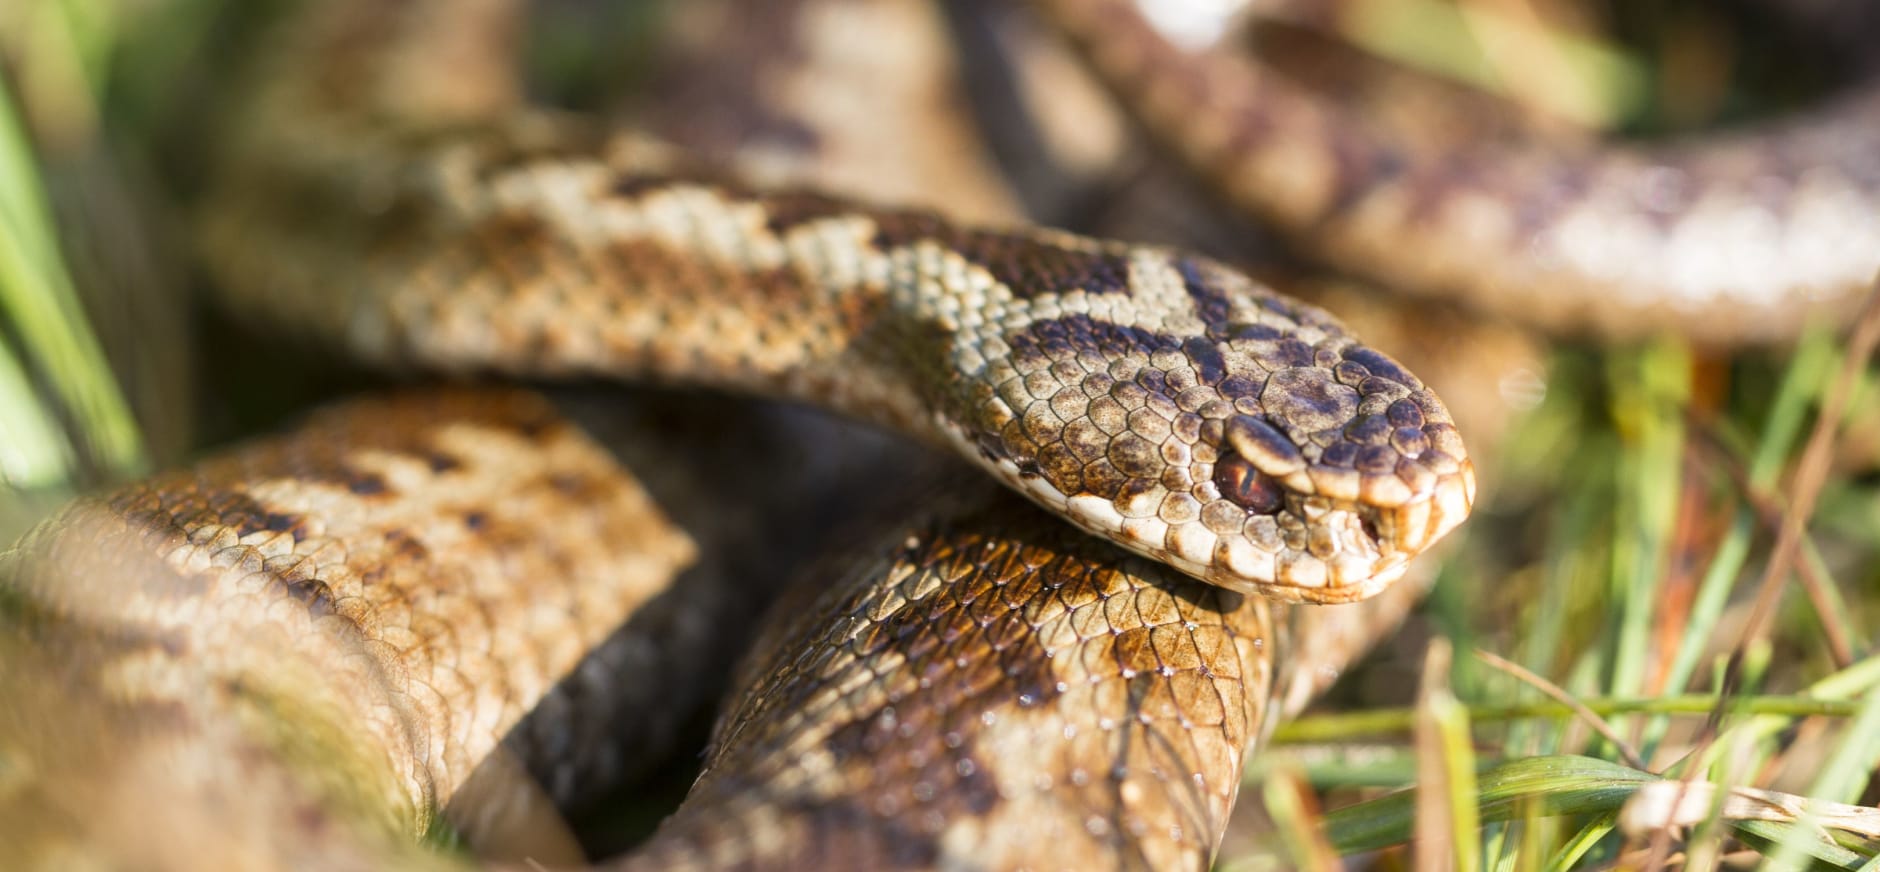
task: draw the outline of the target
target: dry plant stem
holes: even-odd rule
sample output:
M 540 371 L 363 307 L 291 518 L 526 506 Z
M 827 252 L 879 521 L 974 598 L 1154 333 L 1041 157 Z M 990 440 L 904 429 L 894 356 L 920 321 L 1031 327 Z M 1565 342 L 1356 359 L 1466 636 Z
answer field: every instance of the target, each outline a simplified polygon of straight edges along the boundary
M 1687 827 L 1700 826 L 1714 816 L 1734 820 L 1758 820 L 1782 823 L 1797 823 L 1814 816 L 1816 825 L 1868 838 L 1880 837 L 1880 809 L 1845 804 L 1778 791 L 1742 786 L 1728 787 L 1702 780 L 1692 783 L 1659 782 L 1643 785 L 1622 814 L 1621 827 L 1625 829 Z
M 1692 421 L 1695 431 L 1704 435 L 1702 446 L 1727 473 L 1736 489 L 1750 504 L 1760 523 L 1779 535 L 1785 519 L 1785 514 L 1775 495 L 1755 486 L 1739 456 L 1727 447 L 1708 422 Z M 1835 619 L 1836 608 L 1827 591 L 1828 580 L 1822 577 L 1813 563 L 1804 559 L 1795 562 L 1797 578 L 1819 618 L 1825 642 L 1837 669 L 1849 668 L 1855 660 L 1853 645 L 1842 622 Z M 1798 548 L 1810 548 L 1810 537 L 1804 528 L 1799 534 Z
M 1454 868 L 1456 853 L 1450 836 L 1453 831 L 1444 797 L 1450 786 L 1442 759 L 1440 731 L 1427 710 L 1428 696 L 1445 685 L 1450 662 L 1448 644 L 1440 637 L 1433 640 L 1424 662 L 1423 688 L 1420 693 L 1415 733 L 1417 785 L 1413 849 L 1414 868 Z
M 1640 770 L 1648 771 L 1645 763 L 1635 749 L 1628 743 L 1600 716 L 1558 685 L 1518 664 L 1482 649 L 1474 649 L 1475 656 L 1489 665 L 1535 688 L 1556 701 L 1570 708 L 1579 719 L 1604 738 L 1613 744 L 1628 765 Z
M 1655 649 L 1661 652 L 1676 652 L 1683 646 L 1686 634 L 1691 630 L 1691 610 L 1698 595 L 1706 563 L 1719 545 L 1720 532 L 1711 521 L 1718 508 L 1712 506 L 1707 494 L 1701 463 L 1696 451 L 1687 446 L 1682 456 L 1676 509 L 1667 543 L 1664 577 L 1653 613 Z M 1675 657 L 1659 657 L 1643 688 L 1646 695 L 1665 695 Z
M 1270 774 L 1263 791 L 1271 817 L 1287 849 L 1289 859 L 1310 872 L 1333 872 L 1341 868 L 1339 858 L 1319 824 L 1324 814 L 1315 794 L 1301 771 L 1286 765 Z
M 1793 479 L 1793 494 L 1764 574 L 1743 639 L 1732 656 L 1730 667 L 1732 674 L 1740 669 L 1741 655 L 1751 641 L 1762 639 L 1781 590 L 1781 582 L 1788 577 L 1831 465 L 1834 435 L 1862 369 L 1880 340 L 1880 278 L 1877 279 L 1864 304 L 1848 345 L 1841 367 L 1822 404 Z M 1725 680 L 1726 695 L 1734 684 L 1735 674 Z

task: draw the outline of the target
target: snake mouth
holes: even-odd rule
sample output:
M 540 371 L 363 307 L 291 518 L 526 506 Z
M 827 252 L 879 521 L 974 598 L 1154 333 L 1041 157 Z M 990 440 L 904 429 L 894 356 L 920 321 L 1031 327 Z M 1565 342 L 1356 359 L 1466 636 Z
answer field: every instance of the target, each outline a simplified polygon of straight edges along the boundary
M 1464 521 L 1470 513 L 1475 498 L 1476 484 L 1472 464 L 1464 460 L 1453 473 L 1439 477 L 1428 493 L 1396 505 L 1361 504 L 1352 509 L 1366 538 L 1375 548 L 1369 561 L 1351 560 L 1330 562 L 1330 576 L 1324 594 L 1305 597 L 1314 602 L 1351 602 L 1371 596 L 1403 577 L 1412 559 L 1429 549 Z
M 1280 584 L 1295 587 L 1301 601 L 1332 603 L 1357 601 L 1378 593 L 1404 575 L 1412 559 L 1429 549 L 1467 518 L 1474 502 L 1476 485 L 1472 464 L 1464 459 L 1452 471 L 1434 476 L 1428 488 L 1397 501 L 1325 501 L 1323 497 L 1301 498 L 1308 528 L 1314 532 L 1308 542 L 1330 539 L 1341 545 L 1326 559 L 1323 583 L 1310 572 L 1293 572 L 1289 578 L 1282 557 Z
M 1468 516 L 1476 488 L 1472 469 L 1466 462 L 1452 475 L 1439 478 L 1431 491 L 1393 506 L 1333 499 L 1318 495 L 1288 495 L 1283 508 L 1269 516 L 1284 533 L 1278 551 L 1263 557 L 1257 571 L 1252 571 L 1228 549 L 1196 574 L 1229 589 L 1286 601 L 1317 604 L 1351 603 L 1369 598 L 1402 578 L 1413 560 L 1461 523 Z
M 1466 519 L 1476 495 L 1472 464 L 1465 459 L 1418 465 L 1409 480 L 1417 486 L 1372 483 L 1348 469 L 1301 464 L 1285 469 L 1251 460 L 1252 470 L 1221 464 L 1231 471 L 1209 485 L 1222 489 L 1212 507 L 1202 509 L 1203 522 L 1181 524 L 1124 516 L 1108 498 L 1089 494 L 1065 495 L 1043 476 L 1022 474 L 1010 461 L 988 463 L 996 472 L 1038 503 L 1058 511 L 1079 526 L 1124 547 L 1228 590 L 1284 601 L 1315 604 L 1351 603 L 1376 595 L 1404 576 L 1410 562 Z M 1218 532 L 1210 527 L 1212 508 L 1221 508 L 1231 516 Z
M 1361 600 L 1380 592 L 1404 575 L 1411 561 L 1467 518 L 1475 497 L 1475 472 L 1456 441 L 1440 450 L 1394 455 L 1391 463 L 1362 469 L 1307 457 L 1294 441 L 1259 421 L 1236 419 L 1227 426 L 1226 453 L 1214 466 L 1215 483 L 1223 499 L 1247 513 L 1244 537 L 1257 543 L 1258 554 L 1227 542 L 1197 574 L 1230 589 L 1296 602 L 1341 603 Z
M 1394 506 L 1373 506 L 1371 510 L 1378 535 L 1377 540 L 1383 547 L 1382 560 L 1403 562 L 1428 549 L 1463 522 L 1471 511 L 1476 495 L 1476 483 L 1472 463 L 1463 459 L 1453 472 L 1439 476 L 1425 496 Z

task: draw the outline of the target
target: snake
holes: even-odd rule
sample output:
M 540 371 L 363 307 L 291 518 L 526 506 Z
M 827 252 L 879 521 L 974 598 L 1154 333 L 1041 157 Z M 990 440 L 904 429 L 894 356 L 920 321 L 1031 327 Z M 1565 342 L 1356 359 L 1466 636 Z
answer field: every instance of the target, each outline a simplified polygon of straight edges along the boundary
M 1755 127 L 1654 144 L 1486 141 L 1438 151 L 1417 149 L 1230 46 L 1189 48 L 1158 26 L 1142 5 L 1125 0 L 1044 0 L 1035 6 L 1077 50 L 1150 137 L 1220 197 L 1256 216 L 1307 254 L 1394 289 L 1449 298 L 1555 332 L 1622 339 L 1667 329 L 1710 347 L 1783 342 L 1810 325 L 1850 317 L 1880 267 L 1879 89 L 1869 81 L 1805 111 Z
M 1445 406 L 1418 378 L 1325 315 L 1206 257 L 1028 227 L 963 226 L 931 211 L 874 205 L 695 162 L 669 146 L 525 102 L 510 66 L 516 3 L 310 3 L 269 47 L 232 125 L 200 236 L 224 308 L 259 329 L 393 371 L 452 376 L 650 380 L 808 402 L 942 448 L 1006 489 L 955 481 L 911 520 L 889 524 L 793 586 L 752 647 L 687 802 L 622 868 L 1162 868 L 1206 866 L 1238 786 L 1240 760 L 1326 665 L 1342 662 L 1412 597 L 1405 567 L 1463 520 L 1475 498 L 1472 465 Z M 5 555 L 9 717 L 0 724 L 0 805 L 34 866 L 88 859 L 161 868 L 450 868 L 468 861 L 419 846 L 439 807 L 493 789 L 495 817 L 528 810 L 527 771 L 582 753 L 580 718 L 536 724 L 530 712 L 580 712 L 643 671 L 591 665 L 611 629 L 657 611 L 701 548 L 627 467 L 537 393 L 465 387 L 360 400 L 318 413 L 299 429 L 72 506 Z M 1109 6 L 1045 3 L 1109 75 L 1157 55 L 1123 15 L 1102 33 L 1072 15 Z M 1346 179 L 1336 209 L 1299 210 L 1330 237 L 1368 194 Z M 1275 197 L 1326 204 L 1297 163 L 1270 183 Z M 1211 92 L 1140 74 L 1157 100 Z M 166 848 L 163 833 L 214 833 L 211 841 Z M 544 804 L 587 787 L 547 779 Z M 570 780 L 604 762 L 560 763 Z
M 1023 227 L 969 228 L 923 210 L 880 207 L 699 168 L 655 143 L 521 103 L 503 76 L 516 3 L 311 3 L 282 31 L 235 122 L 200 236 L 226 310 L 257 328 L 399 372 L 653 379 L 812 402 L 949 450 L 1020 496 L 997 496 L 963 485 L 817 577 L 759 642 L 689 801 L 626 866 L 687 867 L 844 865 L 1163 868 L 1207 862 L 1238 788 L 1239 763 L 1269 717 L 1371 635 L 1304 630 L 1317 646 L 1293 643 L 1280 602 L 1364 603 L 1334 625 L 1396 610 L 1410 597 L 1387 590 L 1411 559 L 1464 519 L 1474 495 L 1471 464 L 1445 408 L 1415 376 L 1320 313 L 1207 258 Z M 613 628 L 648 619 L 661 639 L 691 633 L 681 568 L 706 558 L 636 478 L 534 394 L 469 389 L 362 401 L 317 415 L 298 430 L 77 505 L 41 526 L 5 558 L 9 715 L 0 728 L 10 865 L 51 868 L 78 862 L 170 868 L 448 867 L 464 861 L 417 845 L 442 806 L 482 831 L 587 790 L 613 752 L 584 716 L 667 691 L 638 689 L 644 671 L 599 657 Z

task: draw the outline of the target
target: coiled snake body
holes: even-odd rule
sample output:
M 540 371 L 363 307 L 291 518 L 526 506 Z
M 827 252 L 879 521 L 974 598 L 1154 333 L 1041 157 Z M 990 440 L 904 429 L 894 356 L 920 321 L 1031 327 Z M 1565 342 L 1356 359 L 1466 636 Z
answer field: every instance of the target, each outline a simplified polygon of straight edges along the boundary
M 702 170 L 653 142 L 522 106 L 504 63 L 514 3 L 312 3 L 269 57 L 205 217 L 203 248 L 232 312 L 378 365 L 435 372 L 652 378 L 807 400 L 943 445 L 1108 546 L 1009 498 L 963 487 L 798 588 L 757 646 L 688 803 L 628 865 L 707 867 L 1145 867 L 1206 864 L 1271 700 L 1299 701 L 1291 686 L 1408 598 L 1387 586 L 1469 511 L 1473 472 L 1447 411 L 1419 379 L 1324 316 L 1210 260 L 1036 229 L 968 229 L 929 212 L 878 208 Z M 301 431 L 68 510 L 5 558 L 13 600 L 3 691 L 24 701 L 0 727 L 15 786 L 0 786 L 1 827 L 47 867 L 81 855 L 165 867 L 356 868 L 455 864 L 410 842 L 438 804 L 509 785 L 497 748 L 583 759 L 578 727 L 534 729 L 530 709 L 581 710 L 632 670 L 596 674 L 580 658 L 625 617 L 653 610 L 699 547 L 618 463 L 529 393 L 471 390 L 365 401 L 324 413 Z M 156 832 L 218 833 L 201 854 L 150 847 Z M 1276 600 L 1345 604 L 1382 593 L 1385 600 L 1292 618 Z M 550 780 L 549 800 L 590 788 Z

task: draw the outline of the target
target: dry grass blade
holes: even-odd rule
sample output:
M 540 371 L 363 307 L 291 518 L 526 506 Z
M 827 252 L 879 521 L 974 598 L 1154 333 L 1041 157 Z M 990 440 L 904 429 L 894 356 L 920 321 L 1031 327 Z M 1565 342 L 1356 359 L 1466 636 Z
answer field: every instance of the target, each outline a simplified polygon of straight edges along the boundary
M 1797 577 L 1816 612 L 1826 644 L 1837 668 L 1847 668 L 1855 659 L 1852 629 L 1846 624 L 1846 617 L 1838 607 L 1840 600 L 1824 570 L 1820 556 L 1807 532 L 1802 530 L 1799 545 L 1802 557 L 1796 565 Z M 1761 524 L 1779 535 L 1785 516 L 1778 498 L 1753 482 L 1743 460 L 1729 449 L 1713 428 L 1698 423 L 1692 431 L 1701 436 L 1697 443 L 1712 462 L 1727 473 L 1736 490 L 1753 508 Z
M 1558 685 L 1511 661 L 1481 649 L 1477 649 L 1473 652 L 1477 658 L 1535 688 L 1568 708 L 1583 722 L 1600 735 L 1608 740 L 1620 753 L 1626 763 L 1634 768 L 1643 770 L 1648 768 L 1636 750 L 1603 718 Z
M 1276 825 L 1288 859 L 1297 868 L 1314 872 L 1331 872 L 1340 868 L 1337 854 L 1317 825 L 1321 817 L 1318 803 L 1309 783 L 1296 767 L 1280 766 L 1270 772 L 1264 782 L 1262 792 L 1268 813 Z
M 1784 579 L 1788 578 L 1804 534 L 1831 468 L 1834 437 L 1849 398 L 1880 339 L 1880 276 L 1876 277 L 1848 343 L 1840 370 L 1826 394 L 1793 479 L 1791 501 L 1760 584 L 1755 604 L 1732 666 L 1741 661 L 1740 653 L 1751 641 L 1763 638 Z
M 1809 819 L 1816 824 L 1870 838 L 1880 839 L 1880 809 L 1809 798 L 1789 793 L 1742 786 L 1725 787 L 1708 781 L 1682 782 L 1667 781 L 1643 785 L 1625 806 L 1618 820 L 1623 831 L 1636 834 L 1677 827 L 1695 826 L 1717 818 L 1734 821 L 1755 820 L 1794 823 Z
M 1415 734 L 1418 781 L 1416 793 L 1415 850 L 1416 869 L 1448 868 L 1471 872 L 1481 867 L 1476 836 L 1479 826 L 1473 750 L 1467 711 L 1456 699 L 1448 686 L 1453 650 L 1446 638 L 1432 639 L 1424 663 Z

